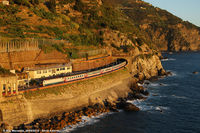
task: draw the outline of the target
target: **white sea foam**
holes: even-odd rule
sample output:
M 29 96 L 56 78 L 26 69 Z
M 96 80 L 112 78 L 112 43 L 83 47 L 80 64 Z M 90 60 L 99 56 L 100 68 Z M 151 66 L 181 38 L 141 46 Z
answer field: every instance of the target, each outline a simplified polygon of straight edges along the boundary
M 137 83 L 138 86 L 143 86 L 143 84 Z
M 165 59 L 161 59 L 161 61 L 175 61 L 177 59 L 172 58 L 169 58 Z
M 147 105 L 145 105 L 147 104 L 143 102 L 146 100 L 136 100 L 132 101 L 126 101 L 129 102 L 137 106 L 140 110 L 145 111 L 149 111 L 153 110 L 153 106 Z
M 188 98 L 184 96 L 180 96 L 172 95 L 172 97 L 179 99 L 188 99 Z
M 130 101 L 126 101 L 135 105 L 142 111 L 146 111 L 151 112 L 160 111 L 161 112 L 169 110 L 169 107 L 161 106 L 154 106 L 150 103 L 145 102 L 145 100 L 136 100 L 132 101 L 128 100 Z
M 152 83 L 148 86 L 152 87 L 156 87 L 160 86 L 160 83 Z
M 169 77 L 172 76 L 178 76 L 177 72 L 171 70 L 167 70 L 167 72 L 171 72 L 172 75 L 169 75 Z
M 156 97 L 164 98 L 168 96 L 164 95 L 161 95 L 156 93 L 152 93 L 154 94 L 151 94 L 149 98 L 158 98 Z
M 113 113 L 114 112 L 107 112 L 109 113 L 104 113 L 97 116 L 92 116 L 91 118 L 86 116 L 82 116 L 82 121 L 75 125 L 66 126 L 64 129 L 60 130 L 60 132 L 64 132 L 65 133 L 70 132 L 78 128 L 83 127 L 87 125 L 94 125 L 92 124 L 96 123 L 100 121 L 100 118 L 105 117 L 105 116 Z
M 169 84 L 161 83 L 154 83 L 156 82 L 153 83 L 147 80 L 145 80 L 142 86 L 147 87 L 152 87 L 165 86 L 169 86 Z

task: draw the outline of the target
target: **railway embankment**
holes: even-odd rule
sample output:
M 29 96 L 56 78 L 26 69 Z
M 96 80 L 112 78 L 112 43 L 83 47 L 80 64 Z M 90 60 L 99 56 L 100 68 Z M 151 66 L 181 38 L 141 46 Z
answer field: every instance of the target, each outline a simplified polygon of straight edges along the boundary
M 10 97 L 4 98 L 0 100 L 0 105 L 3 116 L 3 122 L 9 124 L 10 127 L 17 126 L 23 123 L 29 123 L 36 119 L 40 118 L 53 116 L 60 113 L 65 112 L 75 111 L 87 106 L 97 104 L 95 103 L 103 104 L 103 101 L 107 100 L 111 103 L 116 101 L 119 97 L 127 97 L 132 90 L 130 89 L 130 85 L 138 80 L 147 79 L 164 73 L 161 63 L 159 59 L 156 55 L 142 55 L 135 58 L 130 58 L 129 69 L 126 68 L 97 78 L 89 79 L 91 80 L 80 81 L 62 86 L 40 90 L 22 94 L 14 97 Z

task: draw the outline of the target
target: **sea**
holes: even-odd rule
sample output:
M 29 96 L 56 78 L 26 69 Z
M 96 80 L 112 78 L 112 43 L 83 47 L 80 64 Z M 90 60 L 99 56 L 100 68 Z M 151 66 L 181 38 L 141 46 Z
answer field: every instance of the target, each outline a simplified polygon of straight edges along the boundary
M 162 64 L 165 70 L 172 72 L 172 75 L 167 77 L 161 78 L 156 81 L 145 81 L 144 87 L 148 88 L 150 94 L 146 100 L 127 101 L 133 103 L 139 107 L 141 111 L 137 112 L 125 112 L 121 110 L 117 113 L 111 113 L 103 114 L 99 116 L 91 118 L 83 117 L 83 122 L 80 123 L 71 127 L 66 127 L 62 132 L 81 133 L 200 133 L 200 56 L 200 52 L 183 52 L 179 53 L 164 53 L 163 56 L 168 58 L 162 60 Z M 199 73 L 193 74 L 195 71 Z

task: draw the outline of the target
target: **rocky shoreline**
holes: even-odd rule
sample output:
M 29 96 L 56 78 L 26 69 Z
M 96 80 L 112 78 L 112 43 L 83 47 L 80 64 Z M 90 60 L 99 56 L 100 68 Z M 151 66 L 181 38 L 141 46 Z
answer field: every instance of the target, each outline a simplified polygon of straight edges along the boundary
M 138 86 L 137 83 L 132 83 L 130 87 L 131 91 L 128 95 L 127 97 L 123 98 L 124 97 L 118 98 L 118 100 L 112 103 L 107 100 L 104 100 L 102 105 L 98 103 L 91 106 L 85 107 L 80 110 L 79 110 L 72 112 L 63 112 L 52 117 L 46 118 L 39 118 L 28 124 L 22 124 L 18 126 L 14 127 L 12 131 L 23 132 L 28 132 L 26 131 L 33 132 L 56 132 L 62 130 L 64 127 L 74 125 L 79 123 L 82 122 L 82 116 L 86 116 L 91 118 L 93 116 L 97 116 L 103 113 L 112 112 L 118 112 L 118 109 L 122 109 L 125 111 L 139 111 L 139 108 L 134 105 L 125 101 L 129 100 L 142 99 L 143 99 L 149 94 L 147 90 L 141 86 Z M 2 124 L 1 127 L 2 129 L 6 129 L 7 124 Z
M 93 116 L 97 116 L 104 113 L 111 112 L 118 112 L 119 108 L 125 111 L 139 111 L 140 109 L 131 103 L 127 102 L 127 100 L 146 99 L 146 96 L 150 95 L 146 88 L 142 86 L 138 86 L 138 83 L 143 84 L 145 80 L 141 80 L 137 82 L 132 82 L 130 85 L 130 89 L 131 91 L 129 92 L 127 97 L 121 97 L 116 100 L 118 101 L 110 102 L 106 99 L 100 104 L 100 103 L 95 104 L 87 107 L 83 107 L 82 109 L 77 110 L 73 112 L 62 112 L 55 115 L 44 118 L 40 118 L 35 120 L 28 124 L 22 124 L 18 126 L 13 127 L 12 131 L 17 132 L 37 132 L 35 133 L 42 132 L 57 132 L 61 130 L 66 127 L 70 127 L 77 124 L 81 122 L 84 122 L 82 118 L 84 116 L 86 116 L 90 118 Z M 163 75 L 161 75 L 154 77 L 148 80 L 156 80 L 160 77 L 165 76 L 167 76 L 171 74 L 170 72 L 167 72 Z M 0 129 L 7 129 L 7 125 L 2 123 Z

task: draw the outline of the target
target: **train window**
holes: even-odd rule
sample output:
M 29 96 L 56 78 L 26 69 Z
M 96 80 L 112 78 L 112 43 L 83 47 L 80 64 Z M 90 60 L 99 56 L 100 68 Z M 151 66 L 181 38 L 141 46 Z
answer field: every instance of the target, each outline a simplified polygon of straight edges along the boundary
M 47 73 L 47 70 L 43 70 L 43 73 Z
M 50 73 L 53 71 L 50 69 L 47 71 Z
M 37 74 L 41 74 L 41 70 L 39 70 L 38 69 Z
M 6 84 L 3 84 L 3 93 L 6 89 Z
M 59 69 L 58 67 L 57 71 L 61 70 Z
M 67 67 L 67 70 L 71 69 L 69 68 L 71 67 Z
M 60 70 L 65 70 L 65 68 L 60 68 Z

